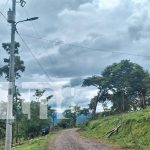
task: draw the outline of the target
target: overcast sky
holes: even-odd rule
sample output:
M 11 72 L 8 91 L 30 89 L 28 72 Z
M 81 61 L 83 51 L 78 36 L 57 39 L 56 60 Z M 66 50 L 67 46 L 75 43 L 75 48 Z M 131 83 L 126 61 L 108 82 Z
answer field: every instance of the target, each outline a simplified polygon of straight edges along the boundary
M 17 3 L 17 20 L 27 19 L 26 18 L 38 16 L 39 20 L 33 22 L 29 22 L 18 24 L 18 30 L 28 45 L 29 49 L 24 44 L 16 34 L 17 41 L 21 43 L 20 54 L 25 63 L 26 69 L 20 81 L 23 82 L 53 82 L 54 86 L 56 84 L 63 83 L 63 107 L 65 108 L 72 104 L 77 104 L 86 107 L 90 100 L 98 91 L 94 88 L 82 88 L 81 85 L 82 80 L 88 76 L 96 75 L 100 75 L 102 70 L 108 65 L 112 64 L 114 62 L 118 62 L 123 59 L 128 59 L 141 65 L 146 69 L 149 70 L 150 63 L 149 59 L 150 37 L 150 0 L 26 0 L 28 4 L 23 8 Z M 0 43 L 6 42 L 10 42 L 10 26 L 0 14 Z M 7 0 L 0 0 L 0 9 L 6 17 L 8 8 L 12 5 L 10 0 L 6 4 Z M 6 54 L 4 52 L 2 48 L 0 48 L 0 61 L 2 66 L 2 60 Z M 72 96 L 68 90 L 68 85 L 75 89 L 74 96 Z M 54 105 L 55 98 L 51 102 Z M 30 50 L 34 55 L 34 57 L 32 56 Z M 23 93 L 24 97 L 27 93 Z M 40 65 L 36 62 L 40 62 Z

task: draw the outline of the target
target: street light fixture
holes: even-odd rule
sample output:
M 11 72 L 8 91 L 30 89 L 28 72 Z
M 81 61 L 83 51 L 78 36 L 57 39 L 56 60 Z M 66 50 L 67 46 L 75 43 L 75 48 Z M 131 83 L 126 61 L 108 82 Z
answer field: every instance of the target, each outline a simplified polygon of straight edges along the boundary
M 27 18 L 27 19 L 16 22 L 16 26 L 18 23 L 29 21 L 33 21 L 39 19 L 39 17 L 34 17 L 30 18 Z
M 12 10 L 10 9 L 9 8 L 8 15 L 8 21 L 7 19 L 8 23 L 14 23 L 16 25 L 19 23 L 29 21 L 33 21 L 38 19 L 40 17 L 36 17 L 28 18 L 27 19 L 16 22 L 15 21 L 14 15 Z

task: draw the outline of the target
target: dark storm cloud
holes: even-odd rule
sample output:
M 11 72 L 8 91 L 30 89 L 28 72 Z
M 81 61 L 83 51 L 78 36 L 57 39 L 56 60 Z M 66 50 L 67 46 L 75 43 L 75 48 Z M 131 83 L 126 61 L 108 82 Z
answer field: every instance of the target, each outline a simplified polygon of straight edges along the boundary
M 83 79 L 84 78 L 78 77 L 71 79 L 70 83 L 72 87 L 73 87 L 77 86 L 82 85 Z

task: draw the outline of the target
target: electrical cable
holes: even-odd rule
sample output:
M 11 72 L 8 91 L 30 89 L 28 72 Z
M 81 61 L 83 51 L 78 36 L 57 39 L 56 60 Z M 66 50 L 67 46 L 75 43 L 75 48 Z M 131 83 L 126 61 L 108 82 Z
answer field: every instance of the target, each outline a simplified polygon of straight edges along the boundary
M 0 11 L 0 13 L 7 22 L 7 17 L 3 14 L 4 13 Z
M 36 61 L 39 66 L 48 79 L 50 82 L 51 80 L 49 76 L 39 61 L 30 48 L 26 42 L 22 37 L 16 29 L 16 32 L 22 41 L 29 51 L 33 57 Z
M 107 51 L 103 49 L 93 48 L 79 45 L 66 43 L 64 41 L 60 41 L 59 44 L 60 45 L 67 45 L 80 48 L 85 49 L 91 50 L 99 52 L 110 53 L 115 53 L 127 55 L 139 57 L 143 57 L 148 58 L 150 57 L 148 54 L 147 56 L 145 55 L 136 54 L 123 52 L 117 51 Z M 43 41 L 52 42 L 49 40 L 44 38 L 32 36 L 25 34 L 23 34 L 21 33 L 22 36 L 25 36 L 30 38 L 37 39 Z M 57 40 L 56 43 L 57 45 Z

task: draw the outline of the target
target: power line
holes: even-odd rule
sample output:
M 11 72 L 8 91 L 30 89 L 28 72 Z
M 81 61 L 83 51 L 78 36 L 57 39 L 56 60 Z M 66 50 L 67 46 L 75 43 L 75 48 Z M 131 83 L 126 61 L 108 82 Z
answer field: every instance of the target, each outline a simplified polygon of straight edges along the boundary
M 49 76 L 39 61 L 34 54 L 31 49 L 26 42 L 22 37 L 16 29 L 16 31 L 17 33 L 20 38 L 29 51 L 33 57 L 36 61 L 39 66 L 43 72 L 47 77 L 50 82 L 51 80 Z
M 149 56 L 144 55 L 136 54 L 129 53 L 117 51 L 107 51 L 103 49 L 94 48 L 78 45 L 74 44 L 70 44 L 63 42 L 65 41 L 60 41 L 59 43 L 58 41 L 59 45 L 67 45 L 80 48 L 85 49 L 87 49 L 99 52 L 111 53 L 115 53 L 128 55 L 133 56 L 142 57 L 149 58 L 150 56 L 148 55 Z M 21 33 L 21 35 L 35 39 L 41 40 L 49 42 L 53 42 L 49 40 L 44 38 L 38 37 L 33 36 Z M 7 19 L 5 15 L 4 16 L 3 12 L 0 11 L 0 13 L 7 22 Z M 32 26 L 35 32 L 37 33 L 37 31 L 34 26 L 32 22 L 31 21 L 32 25 Z M 3 9 L 5 9 L 5 8 L 7 5 L 9 1 L 10 0 L 7 0 Z M 25 11 L 27 15 L 28 17 L 29 15 L 29 14 L 27 10 L 25 8 Z M 56 43 L 53 44 L 57 44 L 57 42 L 56 40 Z
M 26 37 L 35 39 L 48 42 L 48 43 L 52 41 L 49 40 L 41 37 L 38 37 L 26 34 L 22 33 L 20 33 L 21 35 Z
M 58 41 L 59 45 L 67 45 L 80 48 L 85 49 L 87 49 L 99 52 L 111 53 L 115 53 L 128 55 L 132 56 L 143 57 L 149 58 L 150 56 L 147 56 L 135 54 L 123 52 L 117 51 L 108 51 L 96 48 L 92 48 L 84 46 L 74 44 L 70 44 L 63 42 L 65 41 L 60 41 L 59 43 Z M 44 38 L 32 36 L 30 36 L 26 34 L 21 34 L 24 36 L 29 37 L 35 39 L 41 40 L 49 42 L 52 42 L 49 40 Z M 38 32 L 35 27 L 32 21 L 31 23 L 33 28 L 37 35 Z M 26 15 L 30 18 L 29 12 L 28 12 L 26 8 L 24 8 Z
M 124 54 L 133 56 L 144 57 L 150 57 L 150 56 L 141 55 L 129 53 L 116 51 L 108 51 L 96 48 L 92 48 L 84 46 L 77 45 L 73 44 L 69 44 L 69 45 L 81 48 L 86 49 L 87 49 L 99 52 L 112 53 Z
M 85 49 L 91 50 L 99 52 L 110 53 L 115 53 L 128 55 L 132 56 L 141 57 L 149 58 L 150 57 L 148 54 L 147 56 L 145 55 L 136 54 L 123 52 L 117 51 L 107 51 L 103 49 L 95 48 L 88 47 L 75 44 L 73 44 L 65 43 L 64 41 L 60 41 L 60 43 L 58 40 L 58 44 L 61 45 L 67 45 L 80 48 Z M 44 38 L 32 36 L 26 34 L 22 34 L 21 32 L 21 35 L 31 38 L 41 40 L 42 41 L 51 42 L 53 42 L 49 40 Z M 55 44 L 57 44 L 57 40 L 56 43 L 54 41 L 54 45 Z
M 42 40 L 44 38 L 39 37 L 40 35 L 40 33 L 37 27 L 34 23 L 35 22 L 30 22 L 30 23 L 35 34 L 34 33 L 35 36 L 30 37 L 32 38 L 35 39 L 33 38 L 40 40 L 38 39 Z M 24 11 L 27 17 L 30 18 L 30 15 L 28 9 L 27 10 L 25 6 L 24 8 Z M 44 44 L 42 45 L 41 45 L 43 49 L 46 49 L 46 45 Z M 48 41 L 48 40 L 46 41 L 50 43 L 52 41 Z M 44 40 L 46 40 L 45 38 Z M 38 37 L 37 38 L 37 36 L 38 36 Z
M 7 22 L 7 17 L 3 14 L 4 13 L 0 11 L 0 13 Z

